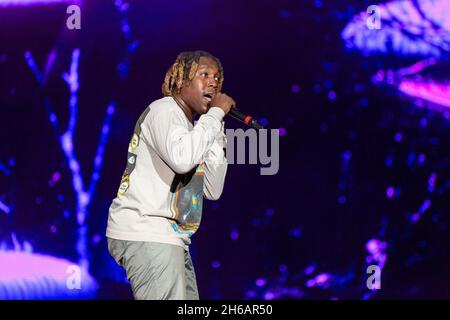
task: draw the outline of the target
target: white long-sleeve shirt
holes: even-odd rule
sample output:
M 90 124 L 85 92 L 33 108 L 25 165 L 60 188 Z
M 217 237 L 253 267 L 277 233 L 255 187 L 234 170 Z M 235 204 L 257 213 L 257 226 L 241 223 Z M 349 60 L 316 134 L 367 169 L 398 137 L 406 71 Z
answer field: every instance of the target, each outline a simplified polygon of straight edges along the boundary
M 199 118 L 194 127 L 172 97 L 165 97 L 151 103 L 142 114 L 137 122 L 128 148 L 127 165 L 121 181 L 117 195 L 110 205 L 106 236 L 110 238 L 133 241 L 152 241 L 179 245 L 188 250 L 191 235 L 198 229 L 202 214 L 203 196 L 212 200 L 218 199 L 222 192 L 227 169 L 227 162 L 223 148 L 226 146 L 223 121 L 224 111 L 217 107 L 213 107 Z

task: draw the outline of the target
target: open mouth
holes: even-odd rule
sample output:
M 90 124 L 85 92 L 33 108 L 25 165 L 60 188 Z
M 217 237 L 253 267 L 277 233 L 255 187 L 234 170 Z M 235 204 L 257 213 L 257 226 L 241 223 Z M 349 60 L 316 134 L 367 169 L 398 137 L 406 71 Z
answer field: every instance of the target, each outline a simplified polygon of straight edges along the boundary
M 206 100 L 208 104 L 211 102 L 214 95 L 211 93 L 207 93 L 203 95 L 204 99 Z

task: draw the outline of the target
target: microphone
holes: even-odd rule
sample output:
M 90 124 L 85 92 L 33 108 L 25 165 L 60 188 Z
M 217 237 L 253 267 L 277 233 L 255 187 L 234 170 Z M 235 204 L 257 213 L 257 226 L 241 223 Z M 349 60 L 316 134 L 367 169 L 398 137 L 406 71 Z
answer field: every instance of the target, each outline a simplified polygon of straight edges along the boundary
M 228 113 L 226 114 L 246 124 L 251 127 L 255 128 L 256 129 L 264 129 L 264 127 L 260 124 L 251 116 L 245 114 L 240 111 L 236 108 L 232 107 Z

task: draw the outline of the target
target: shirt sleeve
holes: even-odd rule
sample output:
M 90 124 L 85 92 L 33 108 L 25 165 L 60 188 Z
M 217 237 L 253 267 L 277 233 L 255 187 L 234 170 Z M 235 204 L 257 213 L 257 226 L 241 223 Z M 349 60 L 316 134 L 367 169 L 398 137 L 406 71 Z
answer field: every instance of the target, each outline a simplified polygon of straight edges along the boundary
M 222 193 L 226 176 L 228 163 L 225 154 L 224 149 L 226 146 L 226 137 L 224 133 L 224 127 L 222 122 L 221 131 L 217 134 L 215 139 L 210 149 L 207 153 L 205 159 L 205 166 L 204 185 L 203 192 L 205 197 L 210 200 L 215 200 L 219 199 Z
M 223 110 L 217 107 L 210 108 L 209 111 L 201 116 L 192 130 L 188 129 L 184 115 L 177 110 L 169 108 L 164 108 L 169 106 L 164 105 L 154 109 L 149 116 L 149 119 L 143 123 L 143 129 L 147 134 L 149 142 L 158 154 L 176 173 L 183 174 L 187 173 L 197 165 L 204 161 L 204 157 L 213 144 L 216 136 L 221 131 L 221 122 L 225 114 Z

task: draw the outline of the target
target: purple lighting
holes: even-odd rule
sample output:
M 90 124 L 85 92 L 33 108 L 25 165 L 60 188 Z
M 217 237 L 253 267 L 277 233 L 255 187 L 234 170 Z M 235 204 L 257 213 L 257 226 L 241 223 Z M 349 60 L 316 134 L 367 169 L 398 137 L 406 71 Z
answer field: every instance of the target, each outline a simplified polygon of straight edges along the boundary
M 282 265 L 279 265 L 279 271 L 282 273 L 286 273 L 288 271 L 288 267 L 284 264 L 280 264 Z
M 432 173 L 432 175 L 431 173 L 428 179 L 428 190 L 429 192 L 433 192 L 435 188 L 436 178 L 437 180 L 437 175 L 436 173 Z
M 450 39 L 448 35 L 450 31 L 450 2 L 446 0 L 397 0 L 377 5 L 384 25 L 378 30 L 372 30 L 367 27 L 368 13 L 364 11 L 353 17 L 343 30 L 341 36 L 349 50 L 358 50 L 365 55 L 378 54 L 405 57 L 417 57 L 424 60 L 417 62 L 410 66 L 395 71 L 391 70 L 379 70 L 372 78 L 373 83 L 386 83 L 396 87 L 402 93 L 419 100 L 430 102 L 429 107 L 433 107 L 434 104 L 448 108 L 450 107 L 450 86 L 447 82 L 437 81 L 428 76 L 419 76 L 419 72 L 446 59 L 450 51 Z M 420 124 L 425 127 L 427 123 L 424 119 Z
M 366 258 L 366 262 L 372 264 L 377 264 L 380 268 L 382 270 L 384 266 L 387 256 L 385 253 L 385 251 L 387 247 L 387 242 L 376 239 L 371 239 L 367 241 L 366 245 L 366 249 L 369 253 L 369 254 Z
M 1 162 L 0 164 L 0 171 L 7 175 L 8 176 L 10 176 L 11 175 L 11 171 L 7 166 L 2 164 Z
M 385 160 L 385 163 L 386 167 L 392 167 L 394 159 L 393 161 L 393 159 L 392 155 L 388 155 Z
M 416 223 L 420 218 L 420 214 L 416 212 L 417 213 L 412 214 L 410 218 L 410 222 L 412 223 Z
M 255 286 L 261 287 L 266 285 L 267 281 L 266 279 L 262 278 L 258 279 L 257 279 L 255 283 L 257 285 Z
M 398 87 L 400 91 L 410 96 L 423 99 L 446 107 L 450 109 L 450 86 L 448 85 L 436 83 L 430 83 L 405 79 L 406 80 L 401 81 Z
M 263 126 L 268 126 L 269 123 L 268 119 L 264 118 L 261 118 L 259 121 L 259 123 Z
M 327 288 L 330 286 L 330 282 L 332 279 L 331 275 L 327 273 L 321 273 L 314 278 L 307 281 L 306 284 L 307 287 L 320 287 Z
M 47 299 L 93 299 L 98 286 L 96 282 L 88 272 L 69 261 L 54 257 L 37 254 L 32 254 L 28 252 L 0 251 L 0 261 L 9 261 L 0 265 L 0 299 L 11 300 L 26 299 L 24 300 Z M 71 275 L 79 276 L 80 282 L 79 288 L 74 288 L 69 285 Z
M 127 53 L 122 61 L 118 62 L 117 69 L 119 72 L 119 78 L 123 79 L 129 76 L 130 63 L 129 54 L 135 52 L 139 46 L 139 40 L 132 40 L 132 32 L 131 28 L 129 24 L 127 15 L 129 8 L 129 4 L 120 0 L 115 0 L 114 5 L 115 3 L 116 10 L 119 12 L 121 21 L 121 28 L 122 34 L 127 44 Z
M 292 93 L 299 93 L 300 91 L 300 86 L 297 84 L 293 84 L 291 88 Z
M 375 239 L 372 239 L 367 242 L 366 247 L 367 251 L 372 254 L 377 254 L 381 252 L 382 250 L 386 248 L 386 242 Z
M 431 206 L 431 201 L 428 199 L 426 199 L 420 207 L 418 211 L 421 214 L 425 213 Z
M 335 91 L 331 91 L 327 94 L 329 95 L 327 95 L 330 100 L 334 100 L 336 99 L 336 95 Z
M 302 231 L 300 227 L 296 227 L 291 229 L 289 234 L 290 234 L 291 237 L 296 238 L 300 238 L 302 234 Z
M 50 180 L 49 181 L 49 186 L 53 187 L 56 183 L 57 182 L 60 180 L 61 176 L 60 172 L 56 171 L 57 172 L 54 172 Z
M 419 164 L 423 164 L 424 163 L 426 159 L 426 155 L 424 154 L 420 154 L 418 158 L 418 162 Z
M 233 228 L 230 233 L 230 238 L 234 241 L 238 240 L 239 236 L 239 233 L 237 229 L 235 228 Z
M 10 214 L 11 210 L 12 209 L 0 200 L 0 210 L 7 214 Z
M 428 123 L 427 119 L 426 118 L 422 118 L 420 121 L 420 125 L 423 127 L 426 127 Z
M 342 157 L 343 161 L 347 162 L 351 160 L 352 154 L 352 152 L 348 150 L 347 150 L 342 153 Z
M 101 240 L 102 238 L 101 236 L 97 234 L 97 235 L 94 236 L 92 240 L 93 245 L 94 244 L 98 244 Z
M 79 1 L 58 0 L 0 0 L 0 8 L 3 7 L 22 6 L 43 5 L 47 5 L 63 3 L 76 3 Z
M 264 296 L 264 300 L 272 300 L 277 296 L 274 293 L 270 292 L 266 292 Z
M 448 37 L 442 36 L 443 32 L 450 30 L 450 3 L 446 0 L 421 1 L 407 0 L 398 0 L 381 4 L 377 4 L 381 15 L 380 17 L 383 22 L 382 28 L 378 30 L 372 30 L 367 27 L 367 23 L 368 13 L 364 11 L 353 17 L 352 21 L 343 29 L 341 36 L 344 40 L 347 48 L 351 50 L 360 50 L 367 54 L 373 54 L 378 53 L 382 54 L 397 53 L 407 56 L 415 55 L 440 57 L 446 51 L 448 51 Z
M 304 271 L 305 276 L 306 275 L 310 275 L 310 274 L 314 273 L 315 269 L 316 271 L 316 265 L 314 264 L 309 265 Z
M 79 49 L 74 49 L 72 53 L 70 67 L 69 71 L 61 74 L 68 87 L 70 92 L 69 105 L 69 117 L 67 130 L 61 134 L 57 117 L 49 104 L 49 119 L 59 137 L 60 144 L 72 175 L 72 186 L 76 195 L 77 200 L 75 209 L 76 213 L 78 228 L 77 232 L 78 234 L 76 248 L 79 258 L 79 264 L 82 268 L 89 269 L 88 236 L 86 221 L 89 206 L 96 187 L 103 161 L 104 147 L 108 137 L 111 119 L 115 109 L 115 104 L 111 102 L 107 109 L 105 119 L 101 132 L 99 144 L 94 159 L 94 168 L 89 186 L 86 189 L 82 176 L 81 168 L 78 159 L 75 154 L 73 139 L 77 122 L 78 110 L 78 98 L 79 82 L 78 69 L 81 53 Z M 37 80 L 42 84 L 43 76 L 35 62 L 31 53 L 27 50 L 25 57 L 29 67 L 33 72 Z M 51 232 L 54 234 L 57 230 L 55 226 L 51 226 Z M 53 176 L 51 181 L 54 185 L 57 176 Z
M 390 199 L 394 196 L 395 191 L 394 187 L 390 186 L 389 186 L 386 191 L 386 196 L 389 200 Z
M 27 51 L 26 51 L 24 55 L 28 65 L 30 69 L 31 69 L 39 83 L 42 83 L 43 81 L 43 76 L 38 67 L 32 56 L 31 52 Z M 53 112 L 52 115 L 54 115 Z

